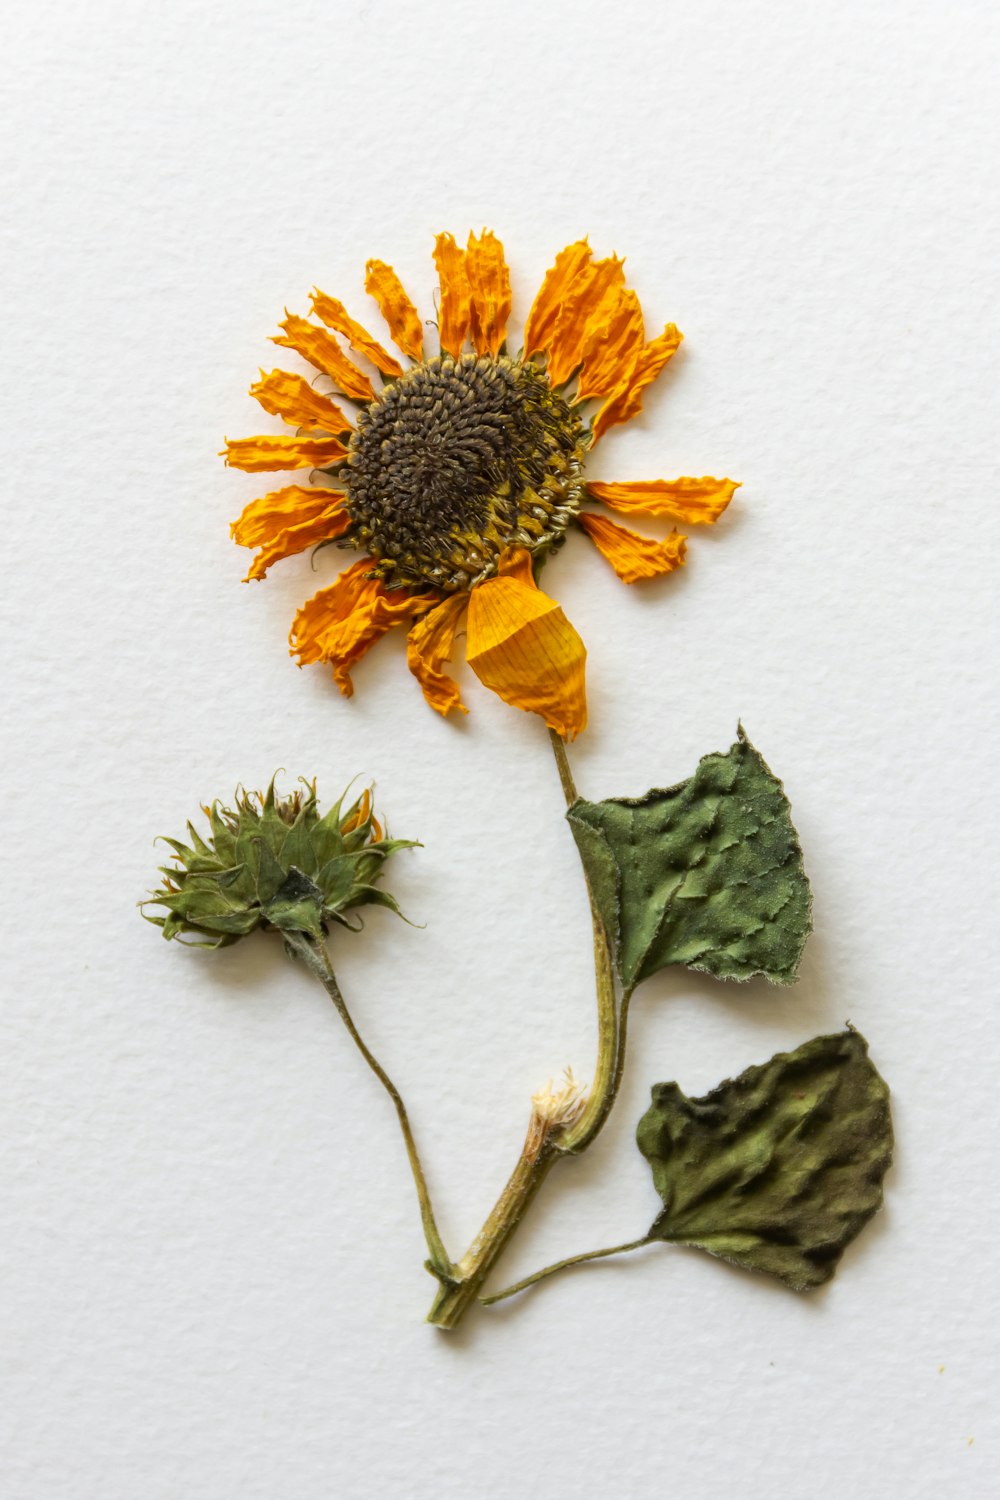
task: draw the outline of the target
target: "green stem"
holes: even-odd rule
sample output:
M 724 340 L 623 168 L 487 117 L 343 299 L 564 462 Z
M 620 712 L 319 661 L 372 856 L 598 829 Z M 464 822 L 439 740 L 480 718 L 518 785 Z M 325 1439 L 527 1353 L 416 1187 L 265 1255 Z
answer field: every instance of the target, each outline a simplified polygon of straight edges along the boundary
M 481 1287 L 515 1231 L 559 1154 L 553 1143 L 551 1125 L 533 1112 L 522 1154 L 498 1200 L 467 1253 L 455 1267 L 453 1277 L 440 1279 L 442 1283 L 427 1318 L 428 1322 L 443 1329 L 453 1329 L 461 1320 L 468 1308 L 478 1300 Z
M 600 1249 L 571 1256 L 553 1263 L 494 1294 L 479 1299 L 483 1306 L 489 1306 L 512 1296 L 565 1268 L 629 1252 L 647 1245 L 653 1242 L 649 1235 L 611 1247 Z
M 286 931 L 284 935 L 287 948 L 302 960 L 325 988 L 351 1037 L 369 1067 L 388 1094 L 396 1110 L 418 1196 L 421 1218 L 430 1258 L 428 1267 L 440 1277 L 452 1277 L 454 1270 L 443 1244 L 436 1224 L 428 1188 L 403 1099 L 389 1076 L 365 1043 L 351 1016 L 336 979 L 325 943 L 304 933 Z
M 592 918 L 598 1025 L 598 1051 L 593 1082 L 584 1113 L 559 1144 L 564 1151 L 576 1154 L 586 1149 L 602 1129 L 616 1097 L 624 1064 L 625 1027 L 627 1020 L 627 1001 L 623 1002 L 621 1020 L 618 1013 L 613 962 L 606 930 L 588 882 L 587 886 Z M 572 806 L 578 796 L 564 741 L 554 730 L 550 729 L 549 736 L 567 806 Z
M 449 1277 L 440 1276 L 441 1286 L 428 1316 L 428 1322 L 448 1330 L 455 1327 L 472 1304 L 480 1299 L 480 1289 L 505 1248 L 554 1162 L 562 1156 L 580 1153 L 589 1146 L 603 1126 L 617 1093 L 624 1062 L 624 1025 L 619 1023 L 613 963 L 605 927 L 588 887 L 592 915 L 598 1019 L 598 1054 L 593 1085 L 582 1113 L 571 1125 L 548 1117 L 538 1109 L 533 1112 L 525 1144 L 515 1169 L 475 1241 Z M 548 731 L 566 803 L 571 806 L 578 796 L 564 743 L 555 731 Z M 622 1009 L 622 1024 L 627 1018 L 627 1003 Z

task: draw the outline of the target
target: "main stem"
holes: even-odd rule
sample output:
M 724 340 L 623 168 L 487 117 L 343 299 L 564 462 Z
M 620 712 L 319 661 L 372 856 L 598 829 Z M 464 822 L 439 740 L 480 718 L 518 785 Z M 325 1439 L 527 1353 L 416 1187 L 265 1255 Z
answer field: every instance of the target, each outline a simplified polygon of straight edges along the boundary
M 467 1310 L 479 1297 L 481 1289 L 493 1266 L 502 1253 L 559 1154 L 547 1123 L 533 1112 L 522 1153 L 496 1204 L 467 1252 L 453 1269 L 453 1275 L 439 1277 L 441 1284 L 426 1321 L 444 1329 L 452 1329 L 459 1323 Z
M 397 1114 L 418 1196 L 421 1218 L 429 1255 L 429 1268 L 440 1277 L 450 1277 L 454 1269 L 447 1255 L 436 1224 L 428 1188 L 405 1105 L 398 1090 L 385 1070 L 368 1047 L 357 1028 L 345 1002 L 324 943 L 304 933 L 288 932 L 284 935 L 287 947 L 302 959 L 323 985 L 362 1056 L 391 1099 Z
M 550 1169 L 561 1156 L 580 1154 L 593 1141 L 605 1122 L 617 1092 L 623 1064 L 624 1025 L 627 1015 L 627 1000 L 623 1002 L 620 1025 L 612 959 L 604 923 L 591 896 L 598 1020 L 598 1053 L 593 1085 L 582 1113 L 571 1123 L 553 1119 L 535 1107 L 521 1155 L 499 1199 L 464 1258 L 446 1275 L 439 1275 L 440 1287 L 427 1319 L 440 1328 L 454 1329 L 473 1302 L 480 1299 L 483 1284 L 517 1228 Z M 548 731 L 567 807 L 576 801 L 578 796 L 563 740 L 552 730 Z

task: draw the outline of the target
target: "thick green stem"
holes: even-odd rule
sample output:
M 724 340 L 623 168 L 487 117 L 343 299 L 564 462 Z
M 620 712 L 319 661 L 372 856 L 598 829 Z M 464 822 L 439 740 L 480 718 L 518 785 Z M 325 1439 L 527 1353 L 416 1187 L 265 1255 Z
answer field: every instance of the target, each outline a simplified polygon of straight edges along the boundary
M 501 1255 L 554 1162 L 560 1157 L 580 1153 L 592 1142 L 604 1124 L 618 1090 L 624 1059 L 623 1053 L 625 1006 L 619 1023 L 612 955 L 603 922 L 591 895 L 598 1022 L 598 1053 L 593 1084 L 582 1112 L 573 1120 L 553 1118 L 540 1105 L 533 1113 L 523 1152 L 504 1190 L 469 1250 L 449 1276 L 440 1276 L 441 1285 L 427 1320 L 444 1329 L 454 1328 L 474 1302 L 481 1300 L 480 1291 L 490 1271 Z M 563 740 L 552 730 L 550 738 L 566 803 L 571 806 L 578 796 Z
M 498 1292 L 479 1299 L 483 1306 L 489 1306 L 508 1298 L 563 1269 L 588 1262 L 606 1258 L 635 1250 L 653 1242 L 648 1235 L 637 1239 L 614 1246 L 571 1256 L 553 1263 Z
M 405 1106 L 400 1093 L 385 1070 L 363 1040 L 351 1016 L 336 979 L 325 944 L 305 933 L 289 932 L 285 934 L 286 945 L 291 952 L 302 959 L 323 985 L 362 1056 L 391 1099 L 397 1114 L 418 1196 L 421 1217 L 429 1255 L 429 1266 L 438 1276 L 452 1276 L 454 1270 L 437 1229 L 428 1188 Z
M 615 1099 L 623 1068 L 626 1013 L 624 1004 L 620 1023 L 616 996 L 613 960 L 606 930 L 588 883 L 593 932 L 595 974 L 597 993 L 598 1049 L 594 1078 L 585 1109 L 577 1122 L 559 1143 L 565 1152 L 579 1153 L 588 1147 L 603 1127 Z M 567 805 L 571 807 L 578 797 L 564 741 L 550 728 L 549 735 Z
M 458 1324 L 470 1306 L 477 1301 L 484 1282 L 512 1236 L 559 1154 L 552 1144 L 550 1125 L 534 1111 L 521 1156 L 498 1200 L 467 1253 L 455 1267 L 453 1276 L 440 1278 L 441 1285 L 427 1318 L 428 1322 L 443 1329 L 452 1329 Z

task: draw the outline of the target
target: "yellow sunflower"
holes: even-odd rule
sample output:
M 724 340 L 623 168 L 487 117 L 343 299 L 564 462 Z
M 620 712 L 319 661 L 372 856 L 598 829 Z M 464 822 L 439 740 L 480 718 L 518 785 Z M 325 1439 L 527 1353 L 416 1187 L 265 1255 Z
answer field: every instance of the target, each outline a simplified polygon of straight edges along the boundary
M 509 273 L 501 243 L 487 230 L 462 249 L 449 233 L 437 236 L 434 257 L 440 285 L 436 353 L 425 348 L 424 325 L 391 265 L 369 260 L 365 280 L 405 365 L 349 316 L 341 302 L 315 289 L 310 300 L 315 321 L 288 314 L 273 342 L 298 352 L 356 409 L 351 415 L 300 375 L 274 369 L 249 388 L 262 407 L 299 431 L 227 441 L 226 462 L 249 472 L 310 469 L 309 484 L 277 489 L 250 503 L 230 530 L 238 544 L 259 549 L 247 578 L 262 579 L 272 562 L 331 541 L 365 554 L 299 609 L 290 634 L 291 653 L 300 663 L 329 662 L 341 693 L 352 694 L 351 668 L 388 629 L 406 624 L 408 664 L 430 704 L 441 713 L 464 709 L 457 684 L 444 671 L 464 619 L 467 660 L 481 681 L 511 705 L 539 714 L 563 738 L 573 738 L 586 724 L 585 645 L 559 605 L 538 587 L 534 573 L 575 524 L 628 584 L 668 573 L 684 563 L 687 539 L 675 530 L 663 540 L 642 536 L 587 506 L 597 501 L 618 512 L 696 524 L 717 521 L 738 485 L 727 479 L 703 478 L 602 483 L 584 479 L 586 455 L 609 429 L 639 413 L 644 392 L 677 350 L 682 336 L 673 323 L 647 342 L 641 308 L 617 256 L 595 260 L 585 239 L 560 251 L 529 311 L 521 352 L 509 353 L 505 337 L 511 304 Z M 348 355 L 346 346 L 367 363 L 371 375 Z

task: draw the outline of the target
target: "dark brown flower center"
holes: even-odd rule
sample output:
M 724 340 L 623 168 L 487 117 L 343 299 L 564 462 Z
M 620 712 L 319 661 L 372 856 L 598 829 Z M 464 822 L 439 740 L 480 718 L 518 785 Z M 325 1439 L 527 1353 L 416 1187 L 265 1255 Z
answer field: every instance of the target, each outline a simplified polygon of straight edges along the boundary
M 466 355 L 457 360 L 445 355 L 421 363 L 385 387 L 359 416 L 347 463 L 339 478 L 346 486 L 356 542 L 378 560 L 378 573 L 390 584 L 428 584 L 446 591 L 463 590 L 494 572 L 502 551 L 518 544 L 537 552 L 560 542 L 582 499 L 582 422 L 537 366 L 506 359 Z

